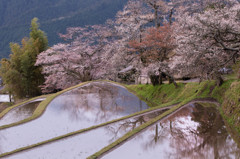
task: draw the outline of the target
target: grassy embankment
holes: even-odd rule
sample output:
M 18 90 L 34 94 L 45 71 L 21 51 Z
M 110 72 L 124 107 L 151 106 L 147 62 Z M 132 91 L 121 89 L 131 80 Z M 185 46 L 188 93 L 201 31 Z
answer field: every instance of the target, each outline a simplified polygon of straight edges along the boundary
M 154 101 L 149 103 L 150 104 L 160 105 L 164 103 L 175 103 L 190 99 L 207 98 L 211 98 L 216 100 L 222 105 L 219 109 L 222 115 L 232 128 L 234 128 L 240 136 L 240 80 L 227 80 L 221 87 L 217 87 L 214 81 L 206 81 L 200 84 L 197 83 L 179 84 L 179 88 L 175 89 L 173 85 L 165 85 L 153 87 L 152 85 L 143 85 L 127 86 L 131 89 L 141 98 L 145 101 Z
M 232 125 L 233 125 L 240 134 L 240 80 L 227 80 L 222 86 L 218 87 L 214 81 L 205 81 L 200 84 L 196 83 L 180 84 L 178 88 L 176 88 L 172 85 L 168 85 L 166 84 L 161 86 L 157 86 L 153 87 L 152 85 L 140 85 L 126 86 L 131 90 L 150 105 L 154 106 L 155 105 L 160 105 L 164 103 L 172 104 L 175 103 L 197 99 L 204 98 L 211 98 L 217 100 L 221 105 L 220 110 L 225 119 Z
M 240 104 L 239 106 L 240 98 L 240 80 L 227 80 L 222 86 L 218 87 L 215 81 L 207 81 L 200 83 L 189 83 L 185 84 L 179 83 L 176 89 L 173 84 L 169 85 L 170 84 L 165 84 L 160 86 L 144 85 L 133 85 L 125 86 L 133 93 L 153 107 L 158 106 L 164 106 L 179 103 L 178 105 L 167 111 L 161 115 L 150 121 L 144 124 L 130 132 L 129 132 L 121 138 L 89 157 L 89 159 L 93 159 L 97 158 L 123 142 L 127 140 L 142 130 L 154 123 L 170 114 L 183 106 L 193 100 L 200 99 L 213 99 L 217 101 L 223 105 L 219 109 L 221 113 L 224 118 L 229 124 L 236 135 L 234 140 L 240 141 L 237 137 L 240 133 L 240 125 L 239 121 L 240 117 Z M 233 108 L 227 113 L 228 108 Z M 229 106 L 232 104 L 234 106 Z

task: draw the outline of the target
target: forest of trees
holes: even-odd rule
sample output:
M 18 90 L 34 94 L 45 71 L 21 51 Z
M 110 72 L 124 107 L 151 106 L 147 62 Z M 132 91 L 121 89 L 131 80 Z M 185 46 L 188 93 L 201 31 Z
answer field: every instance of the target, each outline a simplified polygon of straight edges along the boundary
M 126 4 L 127 0 L 49 0 L 8 0 L 0 0 L 0 41 L 1 39 L 0 48 L 0 58 L 7 58 L 10 53 L 9 42 L 15 42 L 19 43 L 23 37 L 27 36 L 29 32 L 29 26 L 30 22 L 34 17 L 38 17 L 41 24 L 41 28 L 45 31 L 48 36 L 50 46 L 59 42 L 62 40 L 58 37 L 58 33 L 64 33 L 67 27 L 72 27 L 97 24 L 101 24 L 105 22 L 108 18 L 113 18 L 117 11 L 123 8 L 124 4 Z
M 71 27 L 67 28 L 66 33 L 58 35 L 66 42 L 59 43 L 46 50 L 45 42 L 43 49 L 38 49 L 32 54 L 37 55 L 37 59 L 33 58 L 32 62 L 36 62 L 32 67 L 36 68 L 39 74 L 39 66 L 45 79 L 44 83 L 31 83 L 31 77 L 36 78 L 24 73 L 27 66 L 24 62 L 24 53 L 30 53 L 27 50 L 33 46 L 36 50 L 35 39 L 31 30 L 29 41 L 24 39 L 21 46 L 14 44 L 11 45 L 12 53 L 10 61 L 6 59 L 2 59 L 2 73 L 4 68 L 13 67 L 11 62 L 19 54 L 23 53 L 21 56 L 22 60 L 18 61 L 20 70 L 16 71 L 13 68 L 13 73 L 17 73 L 15 77 L 21 76 L 30 86 L 20 85 L 25 91 L 23 96 L 35 94 L 38 91 L 29 93 L 28 88 L 39 88 L 35 85 L 41 86 L 43 93 L 49 93 L 69 87 L 85 81 L 100 79 L 108 79 L 116 81 L 120 71 L 131 66 L 137 70 L 133 76 L 144 74 L 149 75 L 154 85 L 158 84 L 162 84 L 163 77 L 168 78 L 170 83 L 177 85 L 174 79 L 174 75 L 193 77 L 197 77 L 201 79 L 216 79 L 218 86 L 222 84 L 223 80 L 220 69 L 224 67 L 229 67 L 239 61 L 240 51 L 240 3 L 236 0 L 200 0 L 196 1 L 182 0 L 173 0 L 169 1 L 159 0 L 130 0 L 116 15 L 114 19 L 109 19 L 103 24 L 87 25 L 83 27 Z M 5 82 L 10 90 L 14 89 L 16 82 L 8 83 L 6 78 Z M 37 38 L 46 37 L 42 31 Z
M 216 79 L 221 86 L 223 80 L 219 69 L 230 66 L 235 63 L 239 57 L 240 37 L 240 23 L 239 19 L 240 5 L 238 1 L 228 0 L 223 1 L 217 0 L 207 0 L 195 1 L 179 0 L 170 2 L 161 0 L 130 0 L 125 6 L 123 10 L 118 12 L 114 20 L 109 20 L 103 25 L 97 25 L 82 27 L 72 27 L 67 29 L 67 34 L 59 35 L 69 43 L 59 43 L 39 55 L 36 65 L 43 67 L 43 71 L 46 80 L 42 91 L 50 92 L 55 89 L 62 89 L 83 81 L 98 79 L 105 79 L 116 80 L 119 71 L 129 66 L 133 66 L 138 70 L 136 74 L 142 74 L 144 70 L 151 77 L 157 76 L 159 79 L 152 80 L 153 84 L 161 84 L 163 76 L 167 76 L 170 82 L 174 82 L 173 74 L 180 74 L 183 76 L 189 76 L 198 77 L 202 79 Z

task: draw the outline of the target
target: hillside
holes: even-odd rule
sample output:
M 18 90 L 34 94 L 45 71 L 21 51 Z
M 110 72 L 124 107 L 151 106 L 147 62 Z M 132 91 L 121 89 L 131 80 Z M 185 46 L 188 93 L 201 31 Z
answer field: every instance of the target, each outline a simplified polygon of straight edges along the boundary
M 41 29 L 46 32 L 48 37 L 50 46 L 60 41 L 57 34 L 60 33 L 64 33 L 67 27 L 80 26 L 95 24 L 99 24 L 104 23 L 107 19 L 115 17 L 116 12 L 122 9 L 127 0 L 86 0 L 88 1 L 82 0 L 21 0 L 1 0 L 0 3 L 0 58 L 8 57 L 9 53 L 9 42 L 20 42 L 23 37 L 28 35 L 31 19 L 35 17 L 39 18 L 39 21 L 41 25 Z

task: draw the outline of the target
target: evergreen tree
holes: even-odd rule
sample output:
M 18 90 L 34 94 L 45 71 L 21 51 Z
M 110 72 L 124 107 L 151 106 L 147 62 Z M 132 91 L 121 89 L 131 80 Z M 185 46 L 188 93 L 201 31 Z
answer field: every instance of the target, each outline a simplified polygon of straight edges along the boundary
M 30 97 L 35 96 L 41 94 L 41 90 L 40 90 L 39 86 L 43 84 L 44 78 L 41 72 L 41 68 L 36 66 L 35 65 L 37 55 L 41 52 L 46 50 L 48 46 L 48 42 L 47 37 L 44 32 L 39 29 L 38 19 L 34 18 L 31 23 L 31 30 L 29 38 L 23 38 L 21 46 L 15 43 L 11 43 L 10 46 L 12 54 L 10 56 L 10 60 L 4 59 L 1 60 L 1 64 L 0 73 L 6 88 L 9 93 L 13 93 L 16 96 L 20 98 L 25 97 Z

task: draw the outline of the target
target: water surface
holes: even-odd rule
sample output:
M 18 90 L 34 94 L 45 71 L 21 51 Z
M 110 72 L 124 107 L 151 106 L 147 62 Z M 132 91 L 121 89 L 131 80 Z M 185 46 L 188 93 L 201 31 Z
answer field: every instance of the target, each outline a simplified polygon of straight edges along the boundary
M 161 114 L 167 110 L 160 111 L 128 119 L 111 124 L 91 131 L 74 136 L 70 137 L 45 145 L 34 148 L 27 151 L 21 152 L 5 158 L 7 159 L 34 159 L 32 158 L 57 159 L 84 159 L 97 151 L 110 144 L 128 132 L 132 130 L 140 125 Z
M 154 159 L 158 158 L 177 159 L 210 159 L 219 158 L 240 159 L 240 150 L 237 145 L 231 137 L 227 131 L 223 121 L 218 111 L 213 107 L 204 107 L 198 104 L 196 104 L 184 108 L 167 118 L 153 125 L 127 142 L 102 157 L 104 159 L 124 159 L 122 158 L 131 159 Z
M 18 148 L 33 144 L 53 138 L 71 132 L 85 128 L 131 114 L 135 112 L 143 110 L 149 107 L 134 95 L 129 92 L 124 88 L 120 86 L 106 82 L 93 82 L 73 90 L 65 93 L 59 96 L 52 101 L 48 106 L 46 110 L 43 115 L 39 118 L 30 122 L 15 127 L 7 128 L 9 129 L 0 130 L 0 153 L 8 152 Z
M 17 122 L 32 116 L 33 113 L 37 107 L 39 105 L 40 101 L 36 101 L 29 103 L 15 108 L 11 110 L 5 115 L 0 119 L 0 126 L 1 126 Z

